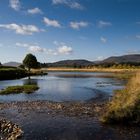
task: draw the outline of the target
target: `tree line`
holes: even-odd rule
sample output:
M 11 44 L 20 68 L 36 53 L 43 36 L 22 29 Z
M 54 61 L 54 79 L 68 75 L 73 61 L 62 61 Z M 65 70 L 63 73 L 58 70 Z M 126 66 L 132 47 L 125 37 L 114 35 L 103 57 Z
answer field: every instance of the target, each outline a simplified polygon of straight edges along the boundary
M 120 68 L 118 69 L 129 68 L 127 69 L 132 68 L 140 68 L 140 62 L 133 62 L 117 63 L 102 63 L 84 64 L 80 63 L 80 64 L 75 63 L 71 64 L 67 64 L 59 65 L 55 63 L 56 64 L 50 63 L 42 63 L 38 62 L 36 56 L 32 55 L 34 54 L 28 53 L 30 54 L 27 54 L 23 61 L 22 65 L 18 66 L 21 68 L 29 70 L 28 71 L 29 73 L 31 69 L 34 68 L 42 68 L 57 67 L 61 67 L 76 68 L 90 68 L 88 69 L 93 68 Z M 2 65 L 0 62 L 0 67 L 2 67 Z

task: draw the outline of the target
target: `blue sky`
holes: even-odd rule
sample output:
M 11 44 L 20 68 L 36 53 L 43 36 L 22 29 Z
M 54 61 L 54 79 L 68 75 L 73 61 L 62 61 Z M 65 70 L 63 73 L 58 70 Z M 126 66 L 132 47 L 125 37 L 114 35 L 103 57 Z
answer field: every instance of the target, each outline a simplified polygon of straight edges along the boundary
M 0 62 L 5 63 L 3 62 L 13 61 L 22 62 L 22 61 L 27 53 L 32 53 L 37 56 L 38 61 L 43 62 L 52 62 L 67 59 L 87 59 L 92 61 L 97 60 L 101 60 L 110 56 L 127 54 L 140 53 L 140 0 L 1 0 L 0 3 Z

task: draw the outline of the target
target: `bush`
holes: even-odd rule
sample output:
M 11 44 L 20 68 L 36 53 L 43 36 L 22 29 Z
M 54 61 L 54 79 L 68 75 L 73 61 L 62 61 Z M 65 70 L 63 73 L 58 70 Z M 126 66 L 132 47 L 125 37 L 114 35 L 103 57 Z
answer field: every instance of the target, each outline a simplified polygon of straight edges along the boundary
M 103 122 L 110 123 L 119 123 L 117 122 L 123 123 L 136 124 L 140 123 L 140 73 L 137 73 L 128 83 L 126 87 L 124 89 L 116 91 L 116 92 L 111 102 L 108 103 L 106 109 L 107 110 L 102 119 Z
M 5 67 L 1 67 L 3 68 L 0 68 L 0 80 L 5 80 L 16 79 L 21 78 L 27 76 L 27 74 L 26 70 L 20 68 L 8 67 L 9 68 Z
M 0 93 L 1 95 L 10 94 L 24 93 L 31 93 L 39 89 L 40 88 L 36 85 L 24 85 L 22 86 L 12 86 L 8 87 L 5 89 L 0 91 Z

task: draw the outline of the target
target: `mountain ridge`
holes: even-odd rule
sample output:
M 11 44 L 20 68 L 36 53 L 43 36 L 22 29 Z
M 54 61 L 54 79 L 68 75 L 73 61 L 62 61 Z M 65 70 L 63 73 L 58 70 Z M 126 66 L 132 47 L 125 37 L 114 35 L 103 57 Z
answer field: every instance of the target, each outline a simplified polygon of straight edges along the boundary
M 5 66 L 8 66 L 17 67 L 21 65 L 22 63 L 17 62 L 13 61 L 8 62 L 1 65 Z
M 104 63 L 129 63 L 127 62 L 134 63 L 132 62 L 137 63 L 139 63 L 140 61 L 140 54 L 132 54 L 128 55 L 116 56 L 107 57 L 109 58 L 103 60 L 103 61 L 100 62 Z
M 140 54 L 129 54 L 131 55 L 127 54 L 129 55 L 113 56 L 112 56 L 100 61 L 91 61 L 84 59 L 79 59 L 67 60 L 63 60 L 55 62 L 49 63 L 41 63 L 40 62 L 41 66 L 54 67 L 83 67 L 91 65 L 96 65 L 100 64 L 99 65 L 111 63 L 115 64 L 126 63 L 140 63 Z M 7 66 L 12 66 L 17 67 L 21 65 L 21 63 L 12 61 L 10 62 L 5 63 L 2 65 Z

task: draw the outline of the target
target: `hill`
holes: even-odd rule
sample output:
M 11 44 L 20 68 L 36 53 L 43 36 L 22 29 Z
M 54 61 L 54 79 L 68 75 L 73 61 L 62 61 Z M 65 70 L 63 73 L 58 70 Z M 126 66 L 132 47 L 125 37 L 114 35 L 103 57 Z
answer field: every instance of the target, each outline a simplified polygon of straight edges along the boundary
M 129 55 L 117 56 L 113 56 L 106 59 L 102 61 L 99 62 L 102 63 L 140 63 L 140 54 L 131 54 L 133 55 Z
M 79 59 L 80 60 L 65 60 L 52 63 L 46 63 L 42 64 L 43 67 L 47 67 L 45 66 L 50 67 L 77 67 L 77 68 L 89 66 L 99 65 L 114 64 L 123 64 L 121 63 L 126 64 L 124 63 L 128 64 L 127 63 L 134 65 L 133 64 L 135 65 L 140 64 L 140 54 L 132 54 L 134 55 L 129 55 L 117 56 L 113 56 L 108 58 L 101 61 L 93 61 L 93 62 L 91 61 Z
M 21 65 L 21 63 L 15 62 L 8 62 L 1 65 L 6 66 L 8 66 L 17 67 Z
M 134 65 L 140 65 L 140 54 L 132 54 L 130 55 L 114 56 L 108 58 L 101 61 L 90 61 L 82 59 L 72 60 L 65 60 L 52 63 L 40 63 L 41 67 L 69 67 L 78 68 L 90 66 L 99 65 L 114 64 L 126 64 L 128 63 Z M 2 64 L 5 66 L 9 66 L 18 67 L 20 64 L 21 66 L 21 63 L 15 62 L 10 62 Z
M 62 60 L 64 61 L 60 61 L 52 63 L 47 63 L 47 66 L 50 67 L 82 67 L 90 65 L 93 65 L 94 63 L 90 61 L 86 60 Z

